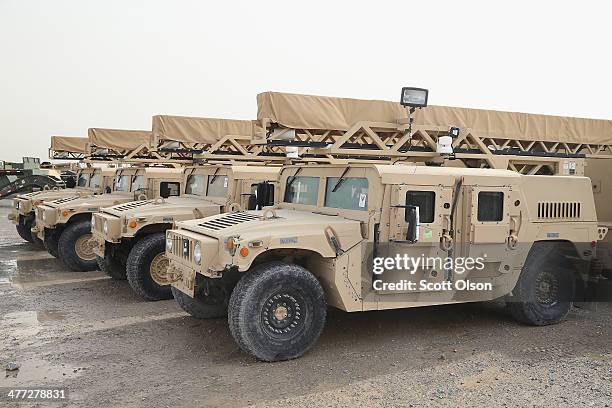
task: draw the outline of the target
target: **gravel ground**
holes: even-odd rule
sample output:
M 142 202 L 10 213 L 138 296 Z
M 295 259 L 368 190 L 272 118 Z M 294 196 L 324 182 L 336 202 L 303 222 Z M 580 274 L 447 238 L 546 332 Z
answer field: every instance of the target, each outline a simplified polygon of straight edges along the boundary
M 465 305 L 351 314 L 330 310 L 326 329 L 316 346 L 301 359 L 278 363 L 261 363 L 241 353 L 234 344 L 224 320 L 199 321 L 182 312 L 174 301 L 144 302 L 133 294 L 126 282 L 112 281 L 99 272 L 71 273 L 43 250 L 22 242 L 6 218 L 9 202 L 0 202 L 0 364 L 19 363 L 19 371 L 6 371 L 0 387 L 67 387 L 70 400 L 65 406 L 105 407 L 109 406 L 146 407 L 213 406 L 232 407 L 254 405 L 263 407 L 426 406 L 588 406 L 603 407 L 612 405 L 612 305 L 600 303 L 595 311 L 575 308 L 564 322 L 555 326 L 533 328 L 516 324 L 499 304 Z M 55 402 L 35 406 L 59 406 Z

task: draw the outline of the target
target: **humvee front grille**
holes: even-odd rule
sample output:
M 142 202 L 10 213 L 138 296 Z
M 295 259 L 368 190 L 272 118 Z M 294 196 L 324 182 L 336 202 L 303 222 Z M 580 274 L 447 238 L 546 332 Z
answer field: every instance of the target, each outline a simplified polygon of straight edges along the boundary
M 237 225 L 241 223 L 258 219 L 260 217 L 257 215 L 244 212 L 238 212 L 236 213 L 230 213 L 226 214 L 221 217 L 210 220 L 204 222 L 199 224 L 199 226 L 207 228 L 214 230 L 219 230 Z
M 187 238 L 182 237 L 174 234 L 171 238 L 173 243 L 172 248 L 172 254 L 178 257 L 182 258 L 191 262 L 192 260 L 192 256 L 193 252 L 194 242 Z
M 581 215 L 581 202 L 539 202 L 538 205 L 537 215 L 539 219 L 552 219 L 556 220 L 565 219 L 579 219 Z

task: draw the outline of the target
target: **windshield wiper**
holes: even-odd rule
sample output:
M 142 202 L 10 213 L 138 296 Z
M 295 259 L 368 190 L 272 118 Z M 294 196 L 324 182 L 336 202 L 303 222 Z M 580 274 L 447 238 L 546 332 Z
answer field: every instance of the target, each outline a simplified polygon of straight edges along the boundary
M 210 184 L 214 184 L 214 180 L 215 181 L 217 177 L 217 173 L 219 172 L 220 168 L 218 167 L 213 174 L 211 179 Z
M 287 182 L 286 189 L 287 190 L 289 189 L 295 180 L 297 175 L 300 173 L 303 168 L 304 167 L 299 167 L 296 172 L 291 177 Z
M 345 180 L 345 176 L 349 170 L 351 166 L 347 166 L 336 183 L 332 189 L 332 192 L 336 192 L 336 191 L 344 181 Z

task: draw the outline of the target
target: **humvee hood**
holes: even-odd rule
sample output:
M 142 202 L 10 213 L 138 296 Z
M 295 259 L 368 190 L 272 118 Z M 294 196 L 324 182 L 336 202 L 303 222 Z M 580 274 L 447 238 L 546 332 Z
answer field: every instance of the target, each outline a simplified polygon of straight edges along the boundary
M 125 216 L 126 218 L 137 217 L 164 216 L 172 216 L 178 213 L 192 212 L 196 208 L 201 208 L 206 205 L 202 199 L 186 197 L 171 197 L 162 201 L 159 199 L 154 200 L 138 201 L 121 204 L 103 209 L 103 212 L 114 215 L 118 217 Z M 221 206 L 210 202 L 210 206 L 216 208 Z
M 266 219 L 262 218 L 263 211 L 253 211 L 223 214 L 198 220 L 185 221 L 180 223 L 180 228 L 221 239 L 231 236 L 239 236 L 241 242 L 249 242 L 255 240 L 261 240 L 268 248 L 281 247 L 289 247 L 313 249 L 323 247 L 323 252 L 333 251 L 327 243 L 329 234 L 334 234 L 340 244 L 342 250 L 347 250 L 362 240 L 361 227 L 360 222 L 337 216 L 330 216 L 314 212 L 281 209 L 276 211 L 277 217 L 271 219 L 271 214 L 266 214 Z
M 107 207 L 122 203 L 133 199 L 133 193 L 111 193 L 95 196 L 84 197 L 80 196 L 74 196 L 62 198 L 46 203 L 49 207 L 60 208 L 85 208 L 83 207 L 93 208 Z
M 93 189 L 78 188 L 80 189 L 70 189 L 48 190 L 43 190 L 29 193 L 21 194 L 17 195 L 16 198 L 28 200 L 29 199 L 38 201 L 39 200 L 52 200 L 57 199 L 63 197 L 75 195 L 76 192 L 90 193 Z

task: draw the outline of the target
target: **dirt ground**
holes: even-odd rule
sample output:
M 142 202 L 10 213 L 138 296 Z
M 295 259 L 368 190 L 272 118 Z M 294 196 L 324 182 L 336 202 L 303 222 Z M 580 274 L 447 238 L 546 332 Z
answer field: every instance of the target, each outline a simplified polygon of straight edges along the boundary
M 586 406 L 607 407 L 612 405 L 612 305 L 600 303 L 595 311 L 575 308 L 564 323 L 554 326 L 533 328 L 514 323 L 501 304 L 486 304 L 448 306 L 383 312 L 350 314 L 330 309 L 327 325 L 317 345 L 301 359 L 278 363 L 261 363 L 241 353 L 232 340 L 225 320 L 198 321 L 181 311 L 174 301 L 146 302 L 134 295 L 125 281 L 112 281 L 100 272 L 73 273 L 44 251 L 21 240 L 7 218 L 9 202 L 0 202 L 0 364 L 19 363 L 19 371 L 7 371 L 0 383 L 0 387 L 67 387 L 70 399 L 64 406 L 108 407 L 255 406 L 330 407 L 361 406 L 415 407 L 424 406 Z M 37 406 L 59 406 L 56 402 Z

